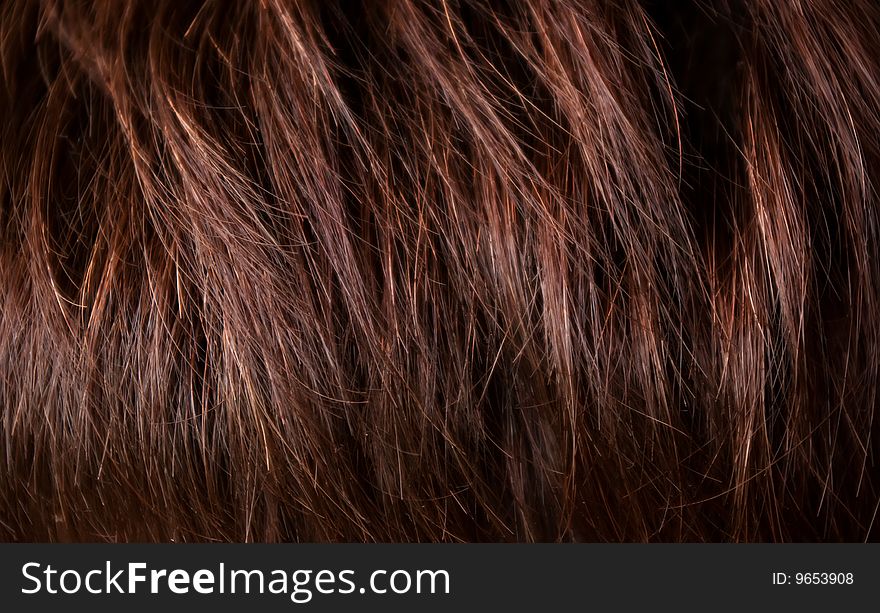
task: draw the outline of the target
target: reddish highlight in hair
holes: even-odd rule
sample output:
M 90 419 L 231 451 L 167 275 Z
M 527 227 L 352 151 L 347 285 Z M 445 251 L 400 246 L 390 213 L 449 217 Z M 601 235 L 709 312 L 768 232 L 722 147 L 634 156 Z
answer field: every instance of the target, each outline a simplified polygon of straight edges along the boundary
M 880 537 L 877 396 L 880 361 L 880 7 L 872 0 L 682 2 L 673 8 L 648 0 L 399 0 L 380 2 L 245 0 L 235 2 L 8 0 L 0 4 L 0 539 L 19 541 L 871 541 Z

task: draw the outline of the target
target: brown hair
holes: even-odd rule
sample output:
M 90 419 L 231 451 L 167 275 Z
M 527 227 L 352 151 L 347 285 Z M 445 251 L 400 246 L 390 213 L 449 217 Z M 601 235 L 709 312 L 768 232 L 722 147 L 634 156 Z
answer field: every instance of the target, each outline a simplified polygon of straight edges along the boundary
M 7 0 L 0 5 L 0 538 L 7 540 L 269 541 L 862 540 L 878 538 L 877 386 L 880 363 L 880 203 L 875 184 L 880 166 L 880 8 L 870 0 L 734 0 L 667 3 L 644 0 L 212 1 Z

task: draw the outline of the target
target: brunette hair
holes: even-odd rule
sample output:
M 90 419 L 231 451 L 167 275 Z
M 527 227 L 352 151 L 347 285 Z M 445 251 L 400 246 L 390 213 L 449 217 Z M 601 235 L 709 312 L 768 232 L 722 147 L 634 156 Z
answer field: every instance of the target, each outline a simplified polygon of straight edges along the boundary
M 644 0 L 139 1 L 7 0 L 0 5 L 0 538 L 6 540 L 219 541 L 760 541 L 877 539 L 880 477 L 877 382 L 880 365 L 880 7 L 872 0 L 727 0 L 672 3 Z

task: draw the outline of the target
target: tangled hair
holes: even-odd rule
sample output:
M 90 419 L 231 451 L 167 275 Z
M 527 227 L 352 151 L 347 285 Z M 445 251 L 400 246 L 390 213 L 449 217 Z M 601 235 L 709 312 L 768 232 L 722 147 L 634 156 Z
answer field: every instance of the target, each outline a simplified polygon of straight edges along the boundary
M 880 6 L 873 0 L 576 0 L 200 1 L 5 0 L 0 6 L 0 539 L 21 541 L 751 541 L 878 540 L 880 487 L 878 387 L 880 367 Z

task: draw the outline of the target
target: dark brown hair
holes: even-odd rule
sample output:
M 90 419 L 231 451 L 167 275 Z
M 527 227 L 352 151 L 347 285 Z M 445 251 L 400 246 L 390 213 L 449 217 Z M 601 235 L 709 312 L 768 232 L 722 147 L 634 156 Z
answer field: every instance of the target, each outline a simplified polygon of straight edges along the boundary
M 7 540 L 268 541 L 708 541 L 865 540 L 880 536 L 877 386 L 880 363 L 880 114 L 880 7 L 872 0 L 732 0 L 671 3 L 644 0 L 200 1 L 7 0 L 0 5 L 0 538 Z

